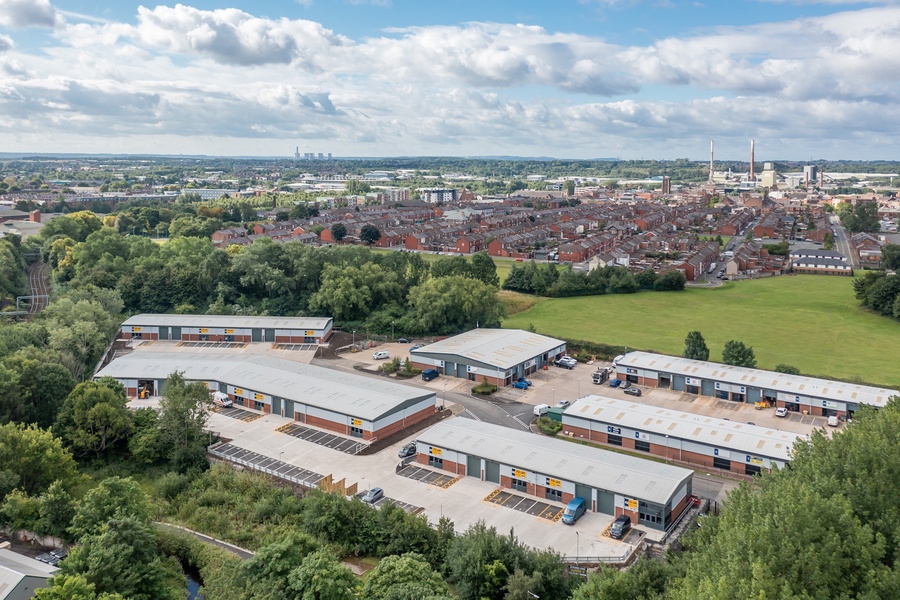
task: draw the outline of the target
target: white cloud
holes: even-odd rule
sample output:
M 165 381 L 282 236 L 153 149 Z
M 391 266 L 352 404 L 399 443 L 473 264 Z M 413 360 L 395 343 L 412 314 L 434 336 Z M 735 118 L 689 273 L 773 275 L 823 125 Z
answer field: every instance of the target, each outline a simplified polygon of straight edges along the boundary
M 49 0 L 0 0 L 0 25 L 19 28 L 35 27 L 52 28 L 62 24 L 64 20 L 55 8 L 50 4 Z
M 11 49 L 15 46 L 14 41 L 8 36 L 0 34 L 0 52 L 4 52 Z

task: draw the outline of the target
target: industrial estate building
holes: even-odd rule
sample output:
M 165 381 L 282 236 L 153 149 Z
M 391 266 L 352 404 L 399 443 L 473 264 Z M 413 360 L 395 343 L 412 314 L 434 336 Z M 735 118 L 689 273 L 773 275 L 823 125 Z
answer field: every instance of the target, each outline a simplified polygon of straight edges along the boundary
M 49 587 L 48 580 L 57 572 L 58 568 L 4 548 L 0 552 L 0 600 L 22 600 L 33 598 L 37 589 Z
M 254 342 L 263 342 L 293 344 L 317 344 L 327 342 L 332 332 L 333 319 L 329 317 L 286 317 L 157 314 L 140 314 L 127 319 L 122 325 L 122 336 L 127 339 L 249 343 Z
M 805 435 L 697 414 L 663 408 L 646 404 L 591 395 L 577 400 L 562 413 L 563 432 L 568 435 L 638 451 L 699 466 L 716 468 L 749 475 L 759 474 L 762 469 L 782 468 L 791 460 L 793 444 Z
M 576 497 L 584 497 L 590 510 L 616 516 L 626 514 L 635 522 L 657 530 L 665 530 L 687 508 L 692 489 L 692 471 L 678 467 L 564 441 L 469 419 L 454 418 L 434 426 L 417 438 L 417 461 L 462 476 L 471 476 L 540 498 L 565 503 Z
M 821 416 L 851 417 L 860 406 L 883 407 L 892 396 L 900 394 L 895 390 L 788 374 L 643 352 L 631 352 L 616 360 L 616 373 L 618 378 L 643 386 L 664 388 L 731 401 L 753 403 L 762 402 L 772 406 L 784 407 L 789 411 Z
M 410 352 L 410 359 L 414 367 L 419 369 L 436 368 L 441 374 L 476 381 L 486 378 L 488 382 L 500 386 L 510 385 L 517 379 L 543 368 L 559 356 L 565 353 L 566 342 L 523 330 L 501 329 L 475 329 L 465 333 L 431 344 Z
M 279 414 L 310 425 L 370 441 L 390 435 L 435 413 L 435 392 L 353 374 L 260 355 L 240 356 L 177 353 L 136 352 L 115 359 L 96 374 L 96 378 L 109 376 L 124 384 L 129 396 L 136 396 L 142 390 L 147 390 L 151 396 L 161 394 L 167 377 L 174 372 L 182 372 L 185 380 L 204 382 L 210 390 L 224 392 L 237 405 L 267 413 Z

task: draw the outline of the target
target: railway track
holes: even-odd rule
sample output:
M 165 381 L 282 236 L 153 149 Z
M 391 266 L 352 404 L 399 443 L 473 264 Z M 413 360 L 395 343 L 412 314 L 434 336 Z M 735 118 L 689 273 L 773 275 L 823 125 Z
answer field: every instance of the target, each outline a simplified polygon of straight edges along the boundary
M 27 320 L 30 320 L 47 306 L 49 301 L 48 265 L 42 262 L 36 262 L 30 266 L 28 273 L 30 292 L 31 296 L 46 296 L 42 297 L 33 298 L 30 304 Z

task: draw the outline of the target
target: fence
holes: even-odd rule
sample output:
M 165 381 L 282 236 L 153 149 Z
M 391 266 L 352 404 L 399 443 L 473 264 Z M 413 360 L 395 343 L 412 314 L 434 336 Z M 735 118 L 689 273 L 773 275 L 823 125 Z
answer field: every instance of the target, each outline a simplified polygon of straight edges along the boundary
M 296 477 L 283 474 L 274 469 L 267 467 L 263 467 L 252 462 L 238 457 L 233 457 L 218 451 L 218 447 L 223 444 L 217 444 L 208 448 L 208 453 L 219 459 L 241 465 L 247 468 L 255 471 L 264 473 L 276 478 L 293 483 L 297 485 L 308 489 L 317 487 L 320 481 L 325 478 L 317 474 L 315 479 L 308 477 L 303 479 Z

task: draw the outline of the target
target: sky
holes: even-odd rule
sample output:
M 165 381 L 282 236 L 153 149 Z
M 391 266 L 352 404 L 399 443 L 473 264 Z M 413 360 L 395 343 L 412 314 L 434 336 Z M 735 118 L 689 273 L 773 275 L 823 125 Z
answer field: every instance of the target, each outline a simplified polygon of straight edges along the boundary
M 335 156 L 498 156 L 707 160 L 711 140 L 715 140 L 717 160 L 748 160 L 750 139 L 756 139 L 756 160 L 900 160 L 900 0 L 873 2 L 835 0 L 187 0 L 187 4 L 143 4 L 129 0 L 0 0 L 0 152 L 194 154 L 242 156 L 290 156 L 294 151 L 331 153 Z

